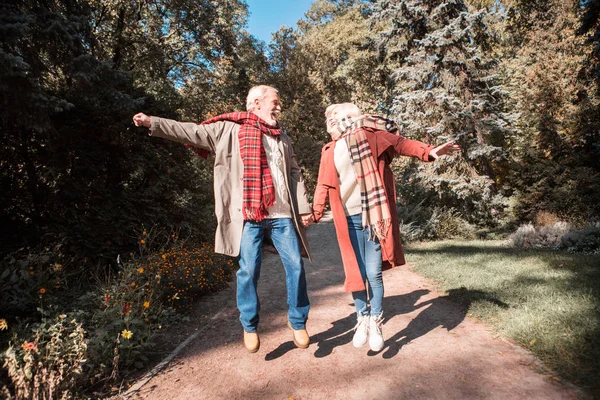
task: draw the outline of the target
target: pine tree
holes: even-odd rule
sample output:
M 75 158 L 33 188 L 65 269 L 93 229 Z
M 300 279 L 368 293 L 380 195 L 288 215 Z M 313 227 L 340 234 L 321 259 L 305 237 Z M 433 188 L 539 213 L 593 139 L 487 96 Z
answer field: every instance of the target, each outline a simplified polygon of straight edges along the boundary
M 463 0 L 378 0 L 373 6 L 372 22 L 389 21 L 389 28 L 381 34 L 378 43 L 381 60 L 390 71 L 387 92 L 382 95 L 381 111 L 401 124 L 403 135 L 435 144 L 454 139 L 463 149 L 461 159 L 436 162 L 433 166 L 421 167 L 414 164 L 410 170 L 404 170 L 406 179 L 410 176 L 412 183 L 404 187 L 405 192 L 421 186 L 419 197 L 435 198 L 438 205 L 459 210 L 470 221 L 485 224 L 494 224 L 495 215 L 502 209 L 502 199 L 496 183 L 500 181 L 499 171 L 506 167 L 508 157 L 505 148 L 513 133 L 514 118 L 506 112 L 504 100 L 506 92 L 501 84 L 496 67 L 499 61 L 493 57 L 494 37 L 489 27 L 496 15 L 484 9 L 472 12 Z

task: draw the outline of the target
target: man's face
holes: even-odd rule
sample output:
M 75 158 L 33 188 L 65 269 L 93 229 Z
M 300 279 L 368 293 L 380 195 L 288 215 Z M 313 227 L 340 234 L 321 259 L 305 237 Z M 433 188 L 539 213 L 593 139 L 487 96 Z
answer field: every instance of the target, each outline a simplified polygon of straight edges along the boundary
M 268 123 L 274 125 L 281 110 L 279 95 L 272 89 L 268 89 L 263 98 L 259 100 L 256 100 L 254 113 L 264 120 Z

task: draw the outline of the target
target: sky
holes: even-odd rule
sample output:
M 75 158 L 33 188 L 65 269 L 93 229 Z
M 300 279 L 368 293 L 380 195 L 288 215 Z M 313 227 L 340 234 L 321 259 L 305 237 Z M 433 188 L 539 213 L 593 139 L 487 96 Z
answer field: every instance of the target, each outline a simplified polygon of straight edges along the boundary
M 246 0 L 250 14 L 249 19 L 249 32 L 255 37 L 268 43 L 271 41 L 271 34 L 279 29 L 281 25 L 296 27 L 296 22 L 303 17 L 305 12 L 309 10 L 314 0 Z

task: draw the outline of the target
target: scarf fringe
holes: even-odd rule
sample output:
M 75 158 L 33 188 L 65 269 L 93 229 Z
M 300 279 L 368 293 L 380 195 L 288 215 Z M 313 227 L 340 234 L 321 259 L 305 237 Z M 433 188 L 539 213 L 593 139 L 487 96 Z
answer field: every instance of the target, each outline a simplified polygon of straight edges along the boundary
M 391 218 L 387 218 L 382 220 L 381 220 L 369 225 L 368 227 L 369 231 L 369 235 L 368 240 L 374 241 L 376 238 L 380 241 L 386 240 L 387 233 L 391 225 Z
M 244 208 L 243 211 L 244 220 L 247 220 L 259 222 L 265 219 L 268 214 L 267 210 L 260 208 Z

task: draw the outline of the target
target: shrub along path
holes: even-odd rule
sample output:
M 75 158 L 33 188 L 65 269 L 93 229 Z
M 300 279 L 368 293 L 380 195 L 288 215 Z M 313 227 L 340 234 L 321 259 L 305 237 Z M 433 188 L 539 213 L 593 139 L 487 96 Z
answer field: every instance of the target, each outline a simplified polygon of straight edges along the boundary
M 314 263 L 306 263 L 311 309 L 308 325 L 312 345 L 306 350 L 297 349 L 292 342 L 291 333 L 286 325 L 286 300 L 283 267 L 278 256 L 265 252 L 259 288 L 262 308 L 260 325 L 261 349 L 255 354 L 248 354 L 242 345 L 242 332 L 235 303 L 235 286 L 207 298 L 197 304 L 198 319 L 190 322 L 201 332 L 165 369 L 155 376 L 130 398 L 143 399 L 365 399 L 572 399 L 585 397 L 578 389 L 555 381 L 531 353 L 495 334 L 489 327 L 466 315 L 466 311 L 437 292 L 435 284 L 414 273 L 406 266 L 385 272 L 384 327 L 385 347 L 380 353 L 374 353 L 365 348 L 355 349 L 351 342 L 356 319 L 350 295 L 342 291 L 343 275 L 333 224 L 324 222 L 309 227 L 308 232 Z

